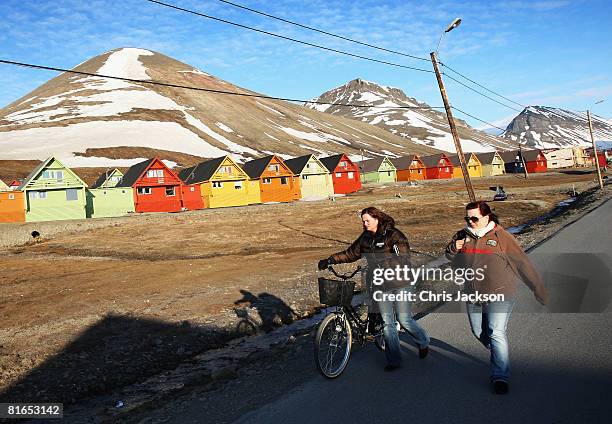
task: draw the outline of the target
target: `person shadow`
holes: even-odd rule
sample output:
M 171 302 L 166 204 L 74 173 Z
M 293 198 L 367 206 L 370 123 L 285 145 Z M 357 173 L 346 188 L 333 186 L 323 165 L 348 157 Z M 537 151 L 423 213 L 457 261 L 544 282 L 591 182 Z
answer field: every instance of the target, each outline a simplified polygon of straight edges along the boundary
M 247 290 L 241 289 L 240 291 L 242 298 L 235 301 L 234 305 L 238 306 L 233 309 L 239 319 L 236 328 L 236 333 L 244 335 L 250 335 L 262 332 L 269 332 L 278 327 L 292 323 L 296 320 L 297 316 L 294 310 L 278 297 L 269 293 L 265 292 L 256 295 Z M 257 315 L 250 314 L 251 311 L 255 311 Z

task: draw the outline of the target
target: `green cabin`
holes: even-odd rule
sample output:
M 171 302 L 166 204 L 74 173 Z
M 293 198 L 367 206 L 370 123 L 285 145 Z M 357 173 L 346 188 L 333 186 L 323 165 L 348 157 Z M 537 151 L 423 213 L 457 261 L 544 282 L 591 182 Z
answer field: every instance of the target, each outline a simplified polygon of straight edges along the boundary
M 58 220 L 81 219 L 86 218 L 86 183 L 82 180 L 71 170 L 54 157 L 50 157 L 37 166 L 22 183 L 17 190 L 25 192 L 25 200 L 26 222 L 53 221 Z
M 92 188 L 87 190 L 87 207 L 86 209 L 88 218 L 114 217 L 123 216 L 129 213 L 134 213 L 135 209 L 133 191 L 132 187 L 115 187 L 122 181 L 123 173 L 116 168 L 112 171 L 108 171 L 100 175 Z
M 397 178 L 396 174 L 397 170 L 388 157 L 384 156 L 384 157 L 375 158 L 363 161 L 358 163 L 359 168 L 360 168 L 362 183 L 381 183 L 396 182 Z

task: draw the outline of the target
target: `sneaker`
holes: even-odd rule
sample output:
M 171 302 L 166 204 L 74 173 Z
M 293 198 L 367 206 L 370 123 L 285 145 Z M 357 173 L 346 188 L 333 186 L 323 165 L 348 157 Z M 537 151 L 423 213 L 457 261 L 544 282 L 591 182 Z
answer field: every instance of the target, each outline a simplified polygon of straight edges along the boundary
M 396 365 L 388 364 L 384 367 L 384 371 L 387 372 L 391 372 L 401 368 L 401 366 L 400 365 Z
M 424 359 L 428 354 L 429 350 L 428 346 L 427 346 L 423 348 L 419 348 L 419 357 L 420 359 Z
M 507 382 L 502 380 L 498 380 L 493 382 L 493 387 L 495 394 L 504 395 L 502 394 L 507 394 L 509 390 L 509 386 Z

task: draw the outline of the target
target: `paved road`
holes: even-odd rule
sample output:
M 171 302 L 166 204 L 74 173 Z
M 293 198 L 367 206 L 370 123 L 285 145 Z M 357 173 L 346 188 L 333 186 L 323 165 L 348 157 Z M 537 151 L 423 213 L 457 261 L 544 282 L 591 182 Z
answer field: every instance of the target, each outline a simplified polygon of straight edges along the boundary
M 432 349 L 428 358 L 419 361 L 414 346 L 404 342 L 404 367 L 393 373 L 383 373 L 384 357 L 371 346 L 354 353 L 348 368 L 340 378 L 332 381 L 319 377 L 296 388 L 281 398 L 242 417 L 238 422 L 245 423 L 291 422 L 295 423 L 332 422 L 370 423 L 463 423 L 478 422 L 513 423 L 573 423 L 610 422 L 612 415 L 612 313 L 609 303 L 603 313 L 513 313 L 508 328 L 513 372 L 509 395 L 492 395 L 488 381 L 488 351 L 477 342 L 470 333 L 466 315 L 457 313 L 433 313 L 420 321 L 429 331 L 432 338 Z M 552 264 L 565 266 L 558 281 L 567 288 L 568 274 L 584 276 L 597 266 L 610 274 L 612 265 L 608 252 L 612 246 L 612 200 L 568 227 L 530 253 L 540 268 Z M 612 280 L 602 276 L 601 269 L 598 275 L 607 281 L 592 282 L 581 292 L 583 309 L 600 306 L 612 287 Z M 521 290 L 518 301 L 522 310 L 540 310 L 529 290 Z M 556 294 L 554 283 L 548 282 L 553 299 L 564 303 Z M 569 307 L 580 308 L 574 298 Z M 597 255 L 588 257 L 584 253 Z

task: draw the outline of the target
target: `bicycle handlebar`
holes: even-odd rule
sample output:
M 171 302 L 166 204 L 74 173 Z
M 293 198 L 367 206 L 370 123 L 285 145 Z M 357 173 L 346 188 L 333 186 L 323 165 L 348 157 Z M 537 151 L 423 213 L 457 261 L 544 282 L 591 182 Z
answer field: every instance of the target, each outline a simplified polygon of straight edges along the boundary
M 327 269 L 332 272 L 335 276 L 344 280 L 346 280 L 350 279 L 354 276 L 360 271 L 361 271 L 361 266 L 358 266 L 355 271 L 351 274 L 350 275 L 346 274 L 339 274 L 335 271 L 331 265 L 329 265 Z

